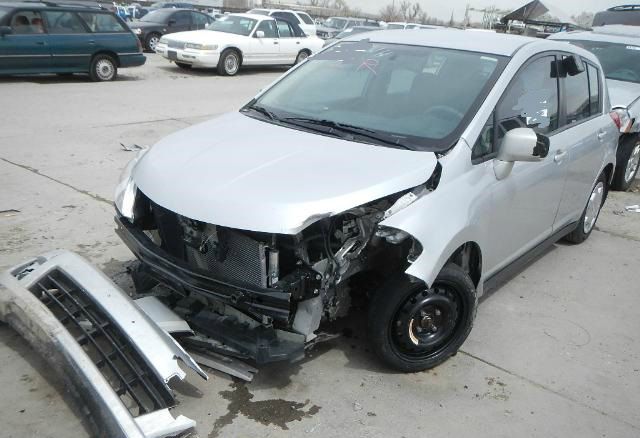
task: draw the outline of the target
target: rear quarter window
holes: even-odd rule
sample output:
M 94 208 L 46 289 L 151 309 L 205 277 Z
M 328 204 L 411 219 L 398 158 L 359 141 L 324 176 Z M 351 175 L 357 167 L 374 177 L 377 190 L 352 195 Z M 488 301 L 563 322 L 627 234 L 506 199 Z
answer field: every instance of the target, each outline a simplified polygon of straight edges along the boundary
M 105 13 L 82 12 L 78 14 L 84 21 L 92 32 L 99 33 L 127 32 L 127 29 L 119 22 L 115 16 Z

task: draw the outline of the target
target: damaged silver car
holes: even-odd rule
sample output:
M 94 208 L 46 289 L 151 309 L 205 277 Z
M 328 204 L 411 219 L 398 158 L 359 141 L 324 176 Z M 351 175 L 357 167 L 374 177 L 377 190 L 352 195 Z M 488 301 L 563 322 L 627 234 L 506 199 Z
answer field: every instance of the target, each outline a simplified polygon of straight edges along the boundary
M 356 36 L 341 41 L 295 67 L 238 111 L 172 134 L 143 152 L 126 167 L 116 193 L 117 233 L 140 261 L 133 278 L 142 296 L 161 283 L 160 299 L 188 322 L 197 334 L 189 338 L 190 345 L 261 363 L 300 358 L 317 339 L 323 323 L 348 316 L 355 298 L 368 302 L 368 337 L 378 355 L 391 367 L 408 372 L 435 367 L 457 352 L 472 329 L 478 298 L 541 248 L 561 238 L 577 243 L 586 239 L 594 227 L 614 172 L 617 136 L 603 74 L 597 58 L 586 50 L 556 42 L 494 34 L 473 35 L 445 30 L 434 34 L 381 31 L 362 39 Z

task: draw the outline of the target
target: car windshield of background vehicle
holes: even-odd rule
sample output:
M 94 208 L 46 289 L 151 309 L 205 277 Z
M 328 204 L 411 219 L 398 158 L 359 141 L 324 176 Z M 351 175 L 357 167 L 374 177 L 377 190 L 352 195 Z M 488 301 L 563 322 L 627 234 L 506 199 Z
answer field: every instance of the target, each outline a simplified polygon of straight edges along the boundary
M 640 83 L 640 46 L 629 44 L 614 43 L 595 41 L 578 41 L 570 40 L 571 43 L 584 48 L 595 54 L 601 63 L 607 79 L 636 83 Z
M 339 43 L 313 57 L 262 95 L 253 105 L 268 111 L 278 123 L 296 123 L 304 119 L 305 123 L 338 124 L 366 131 L 384 139 L 386 143 L 394 143 L 411 149 L 432 151 L 446 150 L 455 144 L 466 124 L 473 116 L 507 63 L 507 57 L 447 49 L 360 41 Z
M 139 20 L 143 22 L 160 23 L 166 23 L 170 15 L 176 12 L 172 9 L 162 9 L 160 10 L 156 10 L 150 12 Z
M 338 18 L 330 18 L 325 21 L 324 25 L 327 27 L 337 29 L 341 29 L 345 28 L 346 20 Z
M 389 24 L 387 27 L 388 30 L 404 29 L 405 28 L 404 25 L 400 24 Z
M 6 16 L 8 14 L 9 10 L 8 8 L 4 8 L 0 7 L 0 20 Z
M 252 32 L 257 22 L 256 20 L 240 16 L 228 15 L 210 24 L 209 30 L 248 36 Z

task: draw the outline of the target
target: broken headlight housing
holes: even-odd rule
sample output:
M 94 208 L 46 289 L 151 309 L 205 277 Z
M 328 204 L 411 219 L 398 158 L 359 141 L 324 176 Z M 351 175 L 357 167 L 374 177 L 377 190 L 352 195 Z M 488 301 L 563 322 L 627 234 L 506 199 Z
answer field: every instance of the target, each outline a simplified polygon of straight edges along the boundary
M 115 190 L 115 207 L 120 214 L 130 220 L 134 220 L 134 209 L 135 199 L 137 191 L 137 187 L 132 178 L 133 169 L 148 150 L 149 149 L 143 149 L 138 152 L 135 158 L 130 161 L 124 168 L 117 186 Z

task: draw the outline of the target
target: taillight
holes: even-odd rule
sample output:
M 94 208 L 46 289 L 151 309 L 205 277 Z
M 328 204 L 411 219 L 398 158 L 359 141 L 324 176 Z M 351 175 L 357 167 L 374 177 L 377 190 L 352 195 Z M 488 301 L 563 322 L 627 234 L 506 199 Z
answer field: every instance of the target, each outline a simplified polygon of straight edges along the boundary
M 633 120 L 630 115 L 627 109 L 623 107 L 614 107 L 610 114 L 616 125 L 621 133 L 629 133 L 633 125 Z
M 619 130 L 621 129 L 622 123 L 620 116 L 616 111 L 612 111 L 611 110 L 610 115 L 618 129 Z

